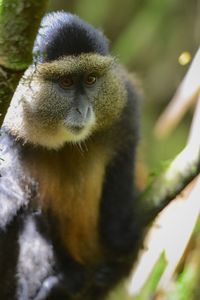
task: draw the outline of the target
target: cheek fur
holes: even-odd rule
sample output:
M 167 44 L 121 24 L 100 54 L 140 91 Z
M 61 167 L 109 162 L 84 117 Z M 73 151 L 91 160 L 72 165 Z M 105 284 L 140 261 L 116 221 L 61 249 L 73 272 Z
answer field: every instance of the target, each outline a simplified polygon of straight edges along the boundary
M 37 93 L 32 94 L 32 98 L 36 101 L 32 101 L 25 104 L 25 112 L 27 117 L 33 122 L 32 125 L 36 122 L 40 124 L 43 128 L 47 127 L 54 128 L 61 122 L 64 120 L 70 108 L 71 101 L 68 96 L 61 95 L 57 89 L 55 88 L 54 84 L 46 81 L 39 85 L 41 86 L 37 89 Z
M 119 118 L 126 103 L 127 95 L 123 82 L 117 77 L 113 74 L 108 73 L 105 77 L 98 94 L 94 102 L 95 109 L 98 126 L 99 129 L 104 128 L 110 126 L 113 122 Z

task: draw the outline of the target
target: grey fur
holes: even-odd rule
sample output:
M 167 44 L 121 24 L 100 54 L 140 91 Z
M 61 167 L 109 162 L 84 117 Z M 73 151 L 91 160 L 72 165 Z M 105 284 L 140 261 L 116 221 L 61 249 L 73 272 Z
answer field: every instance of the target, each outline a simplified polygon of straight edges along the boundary
M 28 198 L 28 194 L 21 186 L 20 180 L 22 180 L 22 177 L 19 177 L 19 174 L 22 173 L 17 154 L 16 149 L 10 152 L 9 146 L 5 145 L 2 142 L 0 154 L 1 158 L 0 167 L 0 175 L 1 173 L 0 182 L 0 228 L 1 230 L 5 230 L 7 225 L 8 225 L 21 207 L 27 205 Z M 1 132 L 2 136 L 5 134 Z M 14 164 L 15 168 L 12 168 Z
M 19 238 L 19 244 L 20 250 L 18 262 L 17 273 L 18 287 L 17 296 L 19 300 L 28 300 L 33 298 L 37 295 L 36 299 L 40 299 L 48 294 L 49 289 L 56 283 L 56 278 L 52 277 L 54 264 L 54 258 L 52 246 L 41 235 L 37 230 L 33 217 L 28 217 L 26 221 L 24 229 Z M 44 287 L 40 293 L 41 285 L 43 281 Z

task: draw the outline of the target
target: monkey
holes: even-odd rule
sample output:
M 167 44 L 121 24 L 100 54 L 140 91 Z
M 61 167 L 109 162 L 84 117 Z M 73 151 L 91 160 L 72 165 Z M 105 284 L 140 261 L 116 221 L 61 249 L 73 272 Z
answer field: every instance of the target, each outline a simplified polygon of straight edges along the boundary
M 139 133 L 138 98 L 137 87 L 127 71 L 110 53 L 108 40 L 102 32 L 82 20 L 78 16 L 61 11 L 49 13 L 43 18 L 33 49 L 33 62 L 25 72 L 12 99 L 1 129 L 0 202 L 0 299 L 9 300 L 74 300 L 102 300 L 107 298 L 111 290 L 125 277 L 130 273 L 142 236 L 135 183 L 135 164 Z

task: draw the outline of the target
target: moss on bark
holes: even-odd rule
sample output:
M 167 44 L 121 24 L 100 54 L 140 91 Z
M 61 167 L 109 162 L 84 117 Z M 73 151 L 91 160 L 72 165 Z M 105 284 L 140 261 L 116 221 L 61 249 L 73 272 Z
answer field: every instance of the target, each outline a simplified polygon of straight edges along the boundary
M 32 49 L 41 19 L 48 5 L 48 0 L 0 0 L 0 114 L 1 112 L 0 126 L 5 114 L 14 91 L 23 72 L 32 61 Z

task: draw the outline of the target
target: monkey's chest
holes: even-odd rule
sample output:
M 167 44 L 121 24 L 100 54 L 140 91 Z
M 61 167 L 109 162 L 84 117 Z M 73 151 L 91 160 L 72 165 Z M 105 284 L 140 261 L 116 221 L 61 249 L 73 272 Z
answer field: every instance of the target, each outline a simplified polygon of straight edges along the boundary
M 66 161 L 62 168 L 51 168 L 43 169 L 42 175 L 39 181 L 39 192 L 44 208 L 50 209 L 53 213 L 56 219 L 58 231 L 63 245 L 70 254 L 78 261 L 84 263 L 92 262 L 92 263 L 101 259 L 101 249 L 99 241 L 99 233 L 100 203 L 103 186 L 103 180 L 105 172 L 105 161 L 94 155 L 94 159 L 85 161 L 80 159 L 76 161 Z

